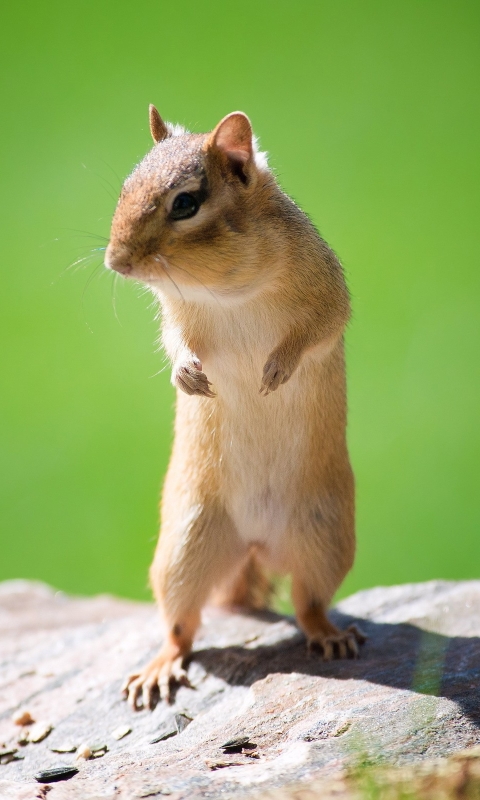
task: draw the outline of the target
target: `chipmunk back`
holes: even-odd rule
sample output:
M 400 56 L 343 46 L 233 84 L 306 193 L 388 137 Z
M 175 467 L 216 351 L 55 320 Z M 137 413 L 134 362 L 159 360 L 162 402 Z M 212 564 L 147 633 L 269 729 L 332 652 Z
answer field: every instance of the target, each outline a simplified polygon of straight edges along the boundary
M 325 616 L 331 598 L 354 561 L 354 483 L 346 445 L 346 400 L 343 334 L 351 309 L 340 263 L 304 213 L 281 190 L 257 146 L 248 117 L 238 111 L 226 116 L 210 134 L 193 134 L 165 123 L 152 105 L 149 122 L 155 145 L 126 180 L 114 215 L 105 265 L 149 286 L 161 304 L 163 344 L 172 363 L 172 381 L 178 390 L 173 450 L 163 490 L 160 537 L 151 570 L 151 583 L 166 625 L 166 639 L 156 659 L 126 680 L 124 689 L 134 709 L 141 694 L 144 706 L 150 706 L 156 689 L 168 700 L 172 681 L 187 681 L 183 660 L 190 652 L 203 605 L 213 596 L 217 602 L 255 608 L 267 604 L 269 592 L 268 570 L 292 575 L 292 597 L 299 625 L 305 631 L 309 646 L 316 645 L 326 658 L 356 656 L 363 636 L 354 626 L 341 632 Z

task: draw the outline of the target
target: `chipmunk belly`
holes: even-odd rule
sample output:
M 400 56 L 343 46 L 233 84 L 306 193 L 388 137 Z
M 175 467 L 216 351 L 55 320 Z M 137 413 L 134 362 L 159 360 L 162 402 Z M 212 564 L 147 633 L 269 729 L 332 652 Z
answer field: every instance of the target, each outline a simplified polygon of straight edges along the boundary
M 268 396 L 260 395 L 260 389 L 263 366 L 269 351 L 268 345 L 259 353 L 253 348 L 228 354 L 223 351 L 221 358 L 206 358 L 204 368 L 212 383 L 217 396 L 221 461 L 221 481 L 225 506 L 241 539 L 246 543 L 260 545 L 265 559 L 271 567 L 281 571 L 287 562 L 284 544 L 295 504 L 298 497 L 298 469 L 307 448 L 307 431 L 303 415 L 299 413 L 299 375 L 293 375 L 289 382 Z
M 247 543 L 255 543 L 261 545 L 271 566 L 281 569 L 284 555 L 284 544 L 298 496 L 298 468 L 302 460 L 306 431 L 302 431 L 298 418 L 293 420 L 295 380 L 291 387 L 282 387 L 282 392 L 264 397 L 259 395 L 249 398 L 248 412 L 235 415 L 232 406 L 225 416 L 223 434 L 221 440 L 223 444 L 223 467 L 226 490 L 224 502 L 242 540 Z

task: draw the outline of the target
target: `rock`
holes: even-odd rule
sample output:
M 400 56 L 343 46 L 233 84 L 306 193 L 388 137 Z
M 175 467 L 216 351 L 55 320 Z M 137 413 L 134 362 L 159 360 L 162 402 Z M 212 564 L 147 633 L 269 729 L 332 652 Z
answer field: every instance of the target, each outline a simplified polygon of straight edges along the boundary
M 107 598 L 69 598 L 40 584 L 9 582 L 0 585 L 0 628 L 2 655 L 0 670 L 0 742 L 5 750 L 15 749 L 18 730 L 11 717 L 19 709 L 28 708 L 35 720 L 49 719 L 54 727 L 47 740 L 22 747 L 23 760 L 0 765 L 0 798 L 10 800 L 39 797 L 34 775 L 51 768 L 77 766 L 78 775 L 49 787 L 48 800 L 130 800 L 136 797 L 207 798 L 303 798 L 358 798 L 365 764 L 380 784 L 419 780 L 419 798 L 442 775 L 455 792 L 463 779 L 475 781 L 480 768 L 480 730 L 480 580 L 460 583 L 438 582 L 365 590 L 341 602 L 330 616 L 343 627 L 356 622 L 368 636 L 358 660 L 324 662 L 316 655 L 307 656 L 305 641 L 292 619 L 269 612 L 246 616 L 207 608 L 188 672 L 192 687 L 180 686 L 171 705 L 158 704 L 153 711 L 132 712 L 119 695 L 123 678 L 153 656 L 161 640 L 156 611 L 152 605 Z M 50 752 L 65 742 L 109 742 L 104 757 L 76 763 L 74 754 Z M 178 715 L 194 720 L 177 735 L 149 744 L 163 732 L 175 730 Z M 221 750 L 229 740 L 257 745 L 251 751 L 237 743 L 237 754 Z M 121 726 L 131 727 L 131 734 L 117 741 L 110 734 Z

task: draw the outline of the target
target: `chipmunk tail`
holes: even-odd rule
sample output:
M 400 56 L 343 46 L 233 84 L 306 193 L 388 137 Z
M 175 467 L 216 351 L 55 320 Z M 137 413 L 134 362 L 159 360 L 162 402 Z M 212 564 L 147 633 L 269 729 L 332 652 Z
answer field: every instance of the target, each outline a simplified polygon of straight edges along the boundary
M 274 587 L 272 582 L 260 564 L 255 548 L 252 548 L 238 569 L 230 575 L 229 579 L 216 588 L 212 594 L 211 601 L 214 605 L 225 607 L 238 607 L 251 610 L 258 610 L 268 608 L 272 597 Z

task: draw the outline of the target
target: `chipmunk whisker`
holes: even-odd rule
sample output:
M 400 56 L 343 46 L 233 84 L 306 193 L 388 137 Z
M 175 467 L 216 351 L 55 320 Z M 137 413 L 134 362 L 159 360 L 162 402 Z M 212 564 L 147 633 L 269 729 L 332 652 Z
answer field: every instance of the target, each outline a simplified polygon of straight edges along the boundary
M 214 292 L 196 276 L 190 272 L 190 271 L 174 262 L 171 258 L 170 263 L 173 268 L 184 272 L 193 280 L 197 281 L 212 297 L 217 303 L 221 306 L 220 300 Z
M 158 253 L 154 258 L 160 265 L 163 271 L 168 278 L 175 287 L 180 296 L 181 300 L 185 303 L 185 299 L 181 291 L 176 283 L 169 273 L 168 268 L 169 265 L 165 257 Z

